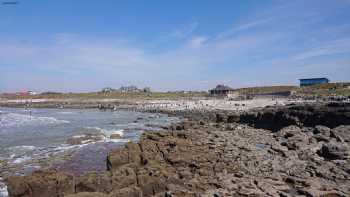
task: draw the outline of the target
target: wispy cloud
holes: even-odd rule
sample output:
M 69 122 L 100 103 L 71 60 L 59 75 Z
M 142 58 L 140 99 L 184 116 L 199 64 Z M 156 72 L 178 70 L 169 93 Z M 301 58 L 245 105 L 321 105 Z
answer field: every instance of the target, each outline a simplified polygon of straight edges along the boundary
M 180 38 L 184 38 L 190 35 L 191 34 L 198 28 L 199 24 L 198 22 L 190 22 L 192 23 L 181 25 L 183 26 L 178 27 L 174 30 L 173 31 L 170 35 L 170 36 Z
M 321 44 L 321 45 L 311 49 L 303 52 L 294 56 L 294 59 L 297 60 L 304 60 L 317 57 L 321 57 L 338 54 L 346 53 L 350 53 L 350 38 L 343 38 L 345 39 L 340 39 L 331 41 L 325 44 Z
M 219 34 L 217 37 L 220 38 L 228 37 L 234 35 L 239 32 L 255 28 L 256 27 L 262 26 L 266 24 L 267 24 L 272 21 L 272 18 L 267 18 L 263 19 L 260 19 L 246 23 L 235 26 L 230 29 Z

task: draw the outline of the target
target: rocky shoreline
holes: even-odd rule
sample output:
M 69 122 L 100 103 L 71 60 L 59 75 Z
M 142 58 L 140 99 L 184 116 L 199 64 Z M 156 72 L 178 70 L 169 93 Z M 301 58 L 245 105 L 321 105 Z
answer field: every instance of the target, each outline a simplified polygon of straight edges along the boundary
M 350 105 L 345 103 L 330 103 L 325 105 L 292 105 L 280 107 L 268 107 L 243 113 L 228 111 L 200 111 L 164 112 L 177 116 L 185 117 L 187 120 L 171 126 L 160 132 L 145 132 L 138 143 L 127 143 L 123 148 L 110 152 L 106 160 L 107 171 L 76 176 L 54 170 L 38 171 L 29 176 L 7 178 L 9 196 L 31 196 L 35 197 L 56 196 L 84 197 L 95 196 L 117 197 L 122 196 L 287 196 L 350 196 Z

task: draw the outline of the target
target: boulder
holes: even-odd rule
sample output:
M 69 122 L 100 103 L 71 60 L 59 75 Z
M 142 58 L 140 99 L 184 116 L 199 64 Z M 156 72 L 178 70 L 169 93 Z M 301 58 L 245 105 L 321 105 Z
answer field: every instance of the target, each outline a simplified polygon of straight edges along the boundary
M 350 140 L 350 125 L 342 125 L 340 126 L 339 126 L 331 130 L 331 136 L 335 138 L 339 141 L 344 142 L 348 142 L 349 144 Z
M 9 177 L 6 181 L 8 188 L 9 196 L 14 197 L 26 196 L 29 197 L 43 197 L 52 196 L 53 193 L 56 196 L 64 196 L 68 194 L 72 194 L 75 192 L 75 188 L 73 178 L 73 176 L 58 172 L 54 171 L 38 171 L 29 176 L 21 176 Z
M 342 143 L 333 142 L 329 143 L 323 144 L 321 149 L 317 152 L 318 154 L 326 159 L 331 160 L 345 160 L 349 158 L 350 154 L 350 150 L 348 145 L 344 143 Z

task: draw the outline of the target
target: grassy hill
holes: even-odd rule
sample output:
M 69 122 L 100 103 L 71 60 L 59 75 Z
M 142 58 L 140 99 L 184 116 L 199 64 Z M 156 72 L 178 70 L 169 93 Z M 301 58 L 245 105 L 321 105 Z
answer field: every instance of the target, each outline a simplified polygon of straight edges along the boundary
M 265 86 L 263 87 L 255 87 L 241 88 L 237 90 L 242 94 L 266 94 L 280 92 L 282 92 L 296 90 L 299 88 L 296 86 Z

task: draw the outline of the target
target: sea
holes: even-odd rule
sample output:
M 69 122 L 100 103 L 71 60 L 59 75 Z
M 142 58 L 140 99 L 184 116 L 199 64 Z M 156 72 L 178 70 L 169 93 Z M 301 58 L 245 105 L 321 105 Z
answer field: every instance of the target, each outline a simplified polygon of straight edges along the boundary
M 79 175 L 91 171 L 99 171 L 106 170 L 105 158 L 110 151 L 121 146 L 126 143 L 131 141 L 136 143 L 143 132 L 158 130 L 180 120 L 176 117 L 172 117 L 162 114 L 145 113 L 125 111 L 102 111 L 95 109 L 35 109 L 13 108 L 0 108 L 0 197 L 4 197 L 8 196 L 7 189 L 4 179 L 9 176 L 16 175 L 26 175 L 47 166 L 53 167 L 60 170 Z M 118 136 L 112 138 L 113 135 Z

